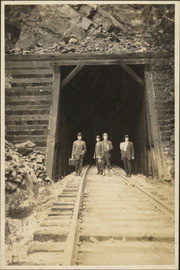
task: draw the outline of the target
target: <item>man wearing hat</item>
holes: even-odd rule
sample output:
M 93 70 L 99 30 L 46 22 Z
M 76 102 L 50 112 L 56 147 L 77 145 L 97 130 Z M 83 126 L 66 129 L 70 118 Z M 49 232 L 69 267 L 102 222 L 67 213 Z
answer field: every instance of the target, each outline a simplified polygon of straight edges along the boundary
M 78 140 L 74 141 L 72 149 L 72 158 L 76 159 L 75 160 L 75 170 L 76 176 L 81 176 L 83 162 L 83 158 L 86 152 L 86 144 L 82 139 L 82 133 L 80 132 L 79 131 L 77 135 L 77 139 Z
M 96 161 L 97 170 L 97 174 L 102 174 L 103 169 L 102 168 L 102 147 L 100 139 L 100 137 L 98 134 L 96 137 L 96 143 L 95 147 L 94 158 Z
M 123 160 L 124 167 L 126 174 L 127 177 L 131 177 L 132 171 L 132 160 L 134 160 L 134 147 L 133 143 L 129 141 L 129 135 L 125 135 L 125 141 L 120 143 L 121 156 L 121 160 Z
M 103 172 L 103 176 L 105 176 L 105 169 L 107 165 L 108 171 L 108 176 L 111 176 L 111 171 L 110 173 L 111 167 L 111 151 L 113 150 L 113 146 L 111 141 L 108 140 L 108 135 L 109 134 L 105 133 L 101 136 L 103 137 L 103 141 L 101 142 L 102 148 L 102 156 Z

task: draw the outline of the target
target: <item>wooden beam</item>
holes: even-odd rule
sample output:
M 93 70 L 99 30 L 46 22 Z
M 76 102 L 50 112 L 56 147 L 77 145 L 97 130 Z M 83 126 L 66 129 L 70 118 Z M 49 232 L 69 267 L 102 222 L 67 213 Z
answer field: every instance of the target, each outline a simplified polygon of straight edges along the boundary
M 61 83 L 61 89 L 65 87 L 72 78 L 82 69 L 83 65 L 81 66 L 76 66 L 66 77 Z
M 70 60 L 68 61 L 75 60 L 101 60 L 114 59 L 118 60 L 129 59 L 152 59 L 160 61 L 164 59 L 165 61 L 165 59 L 171 61 L 169 60 L 173 57 L 168 53 L 162 52 L 145 52 L 141 53 L 137 52 L 133 53 L 114 53 L 110 54 L 104 53 L 94 53 L 90 52 L 92 53 L 83 53 L 79 54 L 75 53 L 71 54 L 39 54 L 41 55 L 36 54 L 32 55 L 33 54 L 21 55 L 5 55 L 5 60 L 10 62 L 17 61 L 26 61 L 28 60 L 33 62 L 36 61 L 59 61 L 64 60 L 62 61 Z M 43 67 L 47 69 L 47 66 L 46 65 Z
M 154 93 L 153 84 L 152 72 L 147 69 L 146 71 L 145 69 L 145 76 L 146 88 L 145 92 L 146 102 L 146 106 L 148 117 L 148 124 L 149 128 L 148 132 L 150 137 L 150 150 L 152 153 L 152 160 L 153 170 L 154 176 L 160 179 L 166 179 L 167 175 L 167 163 L 166 165 L 164 154 L 162 142 L 160 130 L 158 122 L 158 117 L 156 107 L 155 98 L 153 94 Z
M 33 55 L 30 59 L 27 55 L 27 58 L 23 57 L 23 58 L 19 57 L 11 59 L 6 57 L 6 66 L 5 64 L 6 72 L 9 70 L 25 69 L 30 71 L 36 69 L 40 70 L 43 74 L 43 70 L 47 70 L 47 68 L 52 69 L 54 65 L 58 66 L 89 65 L 119 65 L 120 63 L 127 64 L 147 64 L 156 63 L 167 64 L 172 60 L 165 55 L 161 57 L 153 55 L 133 55 L 135 54 L 129 55 L 124 54 L 120 55 L 119 54 L 115 55 L 91 55 L 77 55 L 71 56 L 71 58 L 67 55 L 53 57 L 50 55 L 43 58 L 34 58 Z
M 50 115 L 49 127 L 49 131 L 47 143 L 47 150 L 46 163 L 48 176 L 54 180 L 55 176 L 55 169 L 54 171 L 56 160 L 56 155 L 57 141 L 56 143 L 57 138 L 57 134 L 58 118 L 59 113 L 60 93 L 60 68 L 61 67 L 57 68 L 58 67 L 54 68 L 54 77 L 53 94 L 53 98 L 51 110 Z
M 131 69 L 128 65 L 124 64 L 120 63 L 122 64 L 120 64 L 125 71 L 130 74 L 130 76 L 134 78 L 141 86 L 145 87 L 145 83 L 144 82 L 136 72 L 133 72 L 135 71 Z
M 169 63 L 169 59 L 163 58 L 164 59 L 146 58 L 127 58 L 117 59 L 119 58 L 113 59 L 106 59 L 102 57 L 101 59 L 74 59 L 68 60 L 70 59 L 64 59 L 60 60 L 50 61 L 50 66 L 63 66 L 82 65 L 120 65 L 121 63 L 126 64 L 136 64 L 134 65 L 141 64 L 148 64 L 157 63 L 167 64 Z M 12 63 L 8 63 L 9 66 L 10 64 L 9 68 L 11 67 L 12 69 Z

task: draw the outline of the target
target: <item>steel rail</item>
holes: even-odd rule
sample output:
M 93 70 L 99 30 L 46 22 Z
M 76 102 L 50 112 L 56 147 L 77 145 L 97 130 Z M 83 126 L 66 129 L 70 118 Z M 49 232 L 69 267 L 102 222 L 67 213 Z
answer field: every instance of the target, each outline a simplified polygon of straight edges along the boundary
M 138 191 L 146 198 L 159 210 L 169 217 L 171 220 L 175 221 L 175 213 L 173 208 L 172 208 L 164 202 L 153 195 L 147 191 L 143 189 L 139 186 L 137 184 L 133 183 L 130 181 L 123 175 L 114 168 L 112 169 L 116 172 L 115 173 L 121 176 L 124 182 L 125 182 L 134 188 Z
M 78 192 L 75 205 L 71 223 L 70 226 L 69 233 L 67 237 L 64 252 L 63 261 L 62 265 L 66 266 L 71 265 L 75 262 L 74 261 L 76 250 L 76 242 L 78 241 L 79 221 L 78 223 L 79 212 L 83 195 L 84 188 L 85 184 L 85 180 L 87 173 L 90 167 L 90 165 L 89 164 L 85 170 L 80 186 Z

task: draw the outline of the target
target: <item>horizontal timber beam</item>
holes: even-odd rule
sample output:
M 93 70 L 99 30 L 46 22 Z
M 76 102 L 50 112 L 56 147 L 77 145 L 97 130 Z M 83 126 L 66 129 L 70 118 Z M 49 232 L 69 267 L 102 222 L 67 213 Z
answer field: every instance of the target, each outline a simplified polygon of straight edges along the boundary
M 61 89 L 63 89 L 74 76 L 81 70 L 83 66 L 76 66 L 66 77 L 61 83 Z
M 110 59 L 117 59 L 121 60 L 126 59 L 153 59 L 157 61 L 165 59 L 169 60 L 173 57 L 169 53 L 163 52 L 154 52 L 156 53 L 150 52 L 145 52 L 141 53 L 137 52 L 133 53 L 114 53 L 110 54 L 104 53 L 95 53 L 89 52 L 91 53 L 83 53 L 79 54 L 75 53 L 69 54 L 40 54 L 32 55 L 34 54 L 22 55 L 6 55 L 5 57 L 6 61 L 26 61 L 24 60 L 33 61 L 47 61 L 70 60 L 68 61 L 75 60 L 80 60 L 84 59 L 88 60 L 92 60 L 97 59 L 95 60 Z
M 52 66 L 62 66 L 81 65 L 120 65 L 121 63 L 126 64 L 136 65 L 137 64 L 154 64 L 158 62 L 159 63 L 165 64 L 169 63 L 169 60 L 167 59 L 158 59 L 142 58 L 138 59 L 134 58 L 114 59 L 106 59 L 100 58 L 102 59 L 70 59 L 72 60 L 64 59 L 55 61 L 51 61 L 50 64 Z
M 132 77 L 142 86 L 144 87 L 145 85 L 145 83 L 136 72 L 133 72 L 135 71 L 128 66 L 129 65 L 124 64 L 120 64 L 123 69 Z

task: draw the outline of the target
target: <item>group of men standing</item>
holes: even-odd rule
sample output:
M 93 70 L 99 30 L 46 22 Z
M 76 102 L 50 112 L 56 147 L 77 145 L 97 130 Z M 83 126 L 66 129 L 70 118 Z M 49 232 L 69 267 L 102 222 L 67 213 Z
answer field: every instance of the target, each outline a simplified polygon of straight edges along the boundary
M 96 137 L 96 143 L 95 147 L 94 158 L 96 161 L 97 170 L 97 174 L 102 174 L 104 177 L 105 175 L 105 169 L 107 165 L 108 172 L 108 176 L 111 176 L 111 171 L 110 173 L 111 167 L 111 151 L 113 150 L 113 146 L 111 141 L 108 140 L 108 135 L 109 134 L 105 133 L 101 136 L 103 137 L 103 141 L 100 140 L 100 136 L 98 134 Z
M 96 137 L 96 141 L 94 154 L 94 158 L 96 161 L 97 170 L 97 174 L 101 174 L 101 175 L 105 176 L 105 169 L 107 166 L 108 172 L 108 176 L 111 176 L 111 152 L 113 149 L 112 141 L 108 140 L 108 134 L 104 132 L 102 136 L 103 138 L 102 142 L 99 134 Z M 75 159 L 75 170 L 76 176 L 82 176 L 82 171 L 83 159 L 85 154 L 87 150 L 86 148 L 86 144 L 82 139 L 82 134 L 80 131 L 77 135 L 77 140 L 73 143 L 72 152 L 72 158 Z M 133 143 L 129 141 L 129 135 L 125 135 L 125 141 L 120 143 L 121 158 L 124 164 L 124 167 L 126 174 L 127 177 L 130 177 L 132 173 L 132 161 L 134 158 L 134 148 Z

